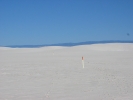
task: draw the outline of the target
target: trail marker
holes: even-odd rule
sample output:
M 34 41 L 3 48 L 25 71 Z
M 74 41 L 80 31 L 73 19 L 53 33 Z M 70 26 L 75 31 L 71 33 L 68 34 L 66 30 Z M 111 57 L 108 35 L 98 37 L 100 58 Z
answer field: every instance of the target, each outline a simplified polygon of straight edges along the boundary
M 82 65 L 84 69 L 84 59 L 82 55 Z

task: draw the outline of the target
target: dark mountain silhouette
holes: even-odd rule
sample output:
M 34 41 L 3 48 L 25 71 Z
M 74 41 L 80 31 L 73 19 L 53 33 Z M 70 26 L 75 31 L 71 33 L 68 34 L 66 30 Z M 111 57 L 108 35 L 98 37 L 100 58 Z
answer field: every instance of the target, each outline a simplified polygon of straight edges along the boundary
M 50 44 L 36 45 L 15 45 L 3 46 L 6 47 L 19 48 L 36 48 L 40 47 L 53 46 L 67 46 L 68 47 L 81 45 L 85 45 L 98 44 L 111 43 L 133 43 L 133 41 L 129 41 L 115 40 L 110 40 L 106 41 L 88 41 L 84 42 L 72 43 L 64 43 Z

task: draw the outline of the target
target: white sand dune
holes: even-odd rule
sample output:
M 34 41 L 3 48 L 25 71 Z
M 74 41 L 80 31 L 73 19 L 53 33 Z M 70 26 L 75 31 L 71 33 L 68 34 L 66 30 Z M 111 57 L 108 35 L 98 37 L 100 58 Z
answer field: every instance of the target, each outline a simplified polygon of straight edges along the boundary
M 33 48 L 27 49 L 29 48 L 8 48 L 0 47 L 0 100 L 133 100 L 133 44 L 123 43 L 116 43 L 112 44 L 102 44 L 86 45 L 71 47 L 51 47 Z M 81 59 L 83 55 L 84 57 L 85 68 L 83 70 Z

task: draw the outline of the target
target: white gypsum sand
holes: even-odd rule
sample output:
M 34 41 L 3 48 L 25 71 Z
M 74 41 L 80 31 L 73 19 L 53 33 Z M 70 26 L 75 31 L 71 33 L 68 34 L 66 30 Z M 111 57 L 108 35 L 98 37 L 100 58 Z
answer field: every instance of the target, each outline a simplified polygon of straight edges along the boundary
M 133 44 L 123 43 L 114 43 L 112 44 L 102 44 L 86 45 L 71 47 L 54 47 L 32 48 L 31 49 L 25 48 L 5 48 L 1 47 L 0 50 L 0 100 L 133 100 Z M 84 69 L 82 66 L 82 55 L 84 58 Z

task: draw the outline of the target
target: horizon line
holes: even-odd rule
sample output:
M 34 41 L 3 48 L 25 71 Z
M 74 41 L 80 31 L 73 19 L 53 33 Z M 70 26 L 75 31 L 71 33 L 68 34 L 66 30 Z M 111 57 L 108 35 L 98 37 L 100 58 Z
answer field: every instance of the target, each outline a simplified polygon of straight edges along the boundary
M 61 43 L 47 44 L 30 44 L 16 45 L 10 45 L 0 46 L 1 47 L 5 47 L 18 48 L 25 48 L 23 47 L 30 48 L 34 48 L 48 46 L 66 46 L 67 47 L 81 45 L 85 45 L 89 44 L 88 45 L 94 44 L 98 44 L 102 43 L 100 44 L 111 43 L 133 43 L 133 40 L 102 40 L 100 41 L 91 41 L 77 42 L 71 42 Z

